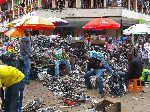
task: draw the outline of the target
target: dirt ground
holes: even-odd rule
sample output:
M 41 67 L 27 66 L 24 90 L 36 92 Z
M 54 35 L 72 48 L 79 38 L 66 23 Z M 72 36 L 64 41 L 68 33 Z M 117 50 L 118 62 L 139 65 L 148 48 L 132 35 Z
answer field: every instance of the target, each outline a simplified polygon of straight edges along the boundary
M 64 105 L 60 103 L 61 101 L 58 97 L 53 95 L 53 94 L 48 88 L 43 86 L 39 81 L 33 80 L 35 81 L 31 81 L 30 85 L 28 85 L 25 87 L 24 96 L 23 105 L 24 105 L 33 100 L 37 98 L 38 98 L 43 101 L 46 105 L 46 107 L 55 106 L 59 109 L 66 112 L 75 112 L 83 110 L 85 110 L 90 107 L 89 103 L 84 103 L 78 106 L 67 108 L 61 107 L 59 107 Z M 145 93 L 141 93 L 139 92 L 137 96 L 137 100 L 136 98 L 134 98 L 133 92 L 128 93 L 123 96 L 124 97 L 116 98 L 111 98 L 112 100 L 116 100 L 121 102 L 121 112 L 150 112 L 150 84 L 147 84 L 144 88 Z M 99 102 L 103 100 L 103 99 L 99 97 L 98 92 L 97 90 L 87 90 L 86 93 L 86 95 L 93 97 L 91 98 Z M 110 96 L 106 94 L 105 97 L 109 98 Z

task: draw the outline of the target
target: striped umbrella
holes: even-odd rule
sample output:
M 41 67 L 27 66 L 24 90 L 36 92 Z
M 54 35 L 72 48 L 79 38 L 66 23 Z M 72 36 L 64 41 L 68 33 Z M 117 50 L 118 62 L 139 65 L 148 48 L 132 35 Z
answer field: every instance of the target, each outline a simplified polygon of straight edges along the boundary
M 30 16 L 26 18 L 21 19 L 23 20 L 21 21 L 14 26 L 17 28 L 21 29 L 25 29 L 40 30 L 50 30 L 55 28 L 54 24 L 51 22 L 46 18 L 38 16 Z
M 5 33 L 6 36 L 13 37 L 23 37 L 24 33 L 24 31 L 20 29 L 11 29 Z

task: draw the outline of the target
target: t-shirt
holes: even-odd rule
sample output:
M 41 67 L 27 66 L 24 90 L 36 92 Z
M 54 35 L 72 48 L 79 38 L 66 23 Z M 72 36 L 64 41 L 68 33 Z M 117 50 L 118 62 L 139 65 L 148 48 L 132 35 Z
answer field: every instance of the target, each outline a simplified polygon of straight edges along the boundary
M 2 65 L 0 65 L 0 87 L 9 87 L 14 84 L 18 83 L 22 80 L 24 79 L 25 75 L 20 71 L 14 67 L 10 66 Z
M 144 48 L 148 50 L 148 55 L 149 61 L 150 63 L 150 46 L 146 47 L 148 48 Z
M 91 59 L 90 57 L 88 64 L 87 65 L 87 69 L 88 71 L 92 69 L 99 69 L 103 68 L 99 66 L 101 62 L 101 61 L 96 58 L 92 57 Z
M 112 52 L 113 50 L 113 45 L 108 43 L 107 45 L 106 43 L 107 49 L 108 50 Z
M 104 64 L 105 64 L 105 59 L 104 61 L 105 56 L 104 58 L 104 53 L 100 52 L 96 52 L 95 50 L 91 51 L 88 51 L 88 53 L 89 57 L 98 59 L 99 60 Z
M 95 50 L 91 50 L 93 51 L 88 51 L 88 56 L 92 58 L 93 57 L 95 57 L 96 59 L 97 53 Z
M 52 50 L 50 49 L 49 49 L 43 53 L 45 54 L 43 55 L 47 58 L 50 58 L 52 54 Z
M 104 59 L 104 54 L 101 52 L 97 52 L 95 50 L 89 51 L 88 52 L 89 57 L 93 58 L 91 57 L 99 59 L 100 61 L 103 57 Z
M 25 46 L 24 47 L 26 47 L 26 50 L 27 48 L 29 55 L 31 53 L 31 49 L 30 38 L 26 36 L 25 36 L 20 40 L 26 42 Z M 22 44 L 20 46 L 20 52 L 22 56 L 26 56 L 27 55 L 25 51 Z
M 149 50 L 145 49 L 141 51 L 142 57 L 142 59 L 148 59 L 148 51 Z
M 63 54 L 62 56 L 63 53 L 63 50 L 60 48 L 56 48 L 54 51 L 55 55 L 55 59 L 60 60 L 64 59 L 63 58 Z
M 150 43 L 147 42 L 147 43 L 144 44 L 145 51 L 146 49 L 148 51 L 148 55 L 149 61 L 150 63 Z
M 129 64 L 129 69 L 128 73 L 129 71 L 129 76 L 127 77 L 132 77 L 132 78 L 136 77 L 140 77 L 142 74 L 142 63 L 139 58 L 135 57 Z

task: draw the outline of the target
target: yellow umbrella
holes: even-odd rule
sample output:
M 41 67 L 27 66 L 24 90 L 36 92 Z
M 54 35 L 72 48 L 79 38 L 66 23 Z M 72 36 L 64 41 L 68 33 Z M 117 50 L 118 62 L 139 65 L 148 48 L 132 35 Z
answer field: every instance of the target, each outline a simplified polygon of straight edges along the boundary
M 7 26 L 8 28 L 13 27 L 22 20 L 20 19 L 16 19 L 11 22 L 7 24 Z
M 26 16 L 21 17 L 23 18 L 16 19 L 7 24 L 7 26 L 8 28 L 13 27 L 17 24 L 20 23 L 18 24 L 22 24 L 27 20 L 28 20 L 30 16 L 24 15 Z
M 46 18 L 38 16 L 32 16 L 28 17 L 24 19 L 14 26 L 17 28 L 21 29 L 25 29 L 40 30 L 49 30 L 55 28 L 54 24 L 51 22 L 50 22 L 48 18 Z
M 16 29 L 12 29 L 8 31 L 4 34 L 7 36 L 14 37 L 23 37 L 24 33 L 24 31 L 22 30 Z

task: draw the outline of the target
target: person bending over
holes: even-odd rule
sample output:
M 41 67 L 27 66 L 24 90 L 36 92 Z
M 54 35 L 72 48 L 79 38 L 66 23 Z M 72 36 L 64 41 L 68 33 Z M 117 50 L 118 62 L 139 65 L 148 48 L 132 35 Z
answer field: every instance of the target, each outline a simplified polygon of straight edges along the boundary
M 20 71 L 14 67 L 10 66 L 2 65 L 0 65 L 0 86 L 1 90 L 0 92 L 2 103 L 2 108 L 4 111 L 5 112 L 21 112 L 22 103 L 23 97 L 23 93 L 25 84 L 24 77 L 25 79 L 25 75 Z M 3 88 L 4 86 L 5 90 L 3 90 Z

